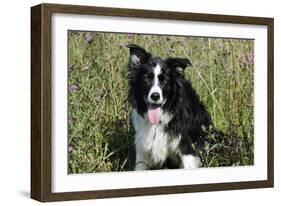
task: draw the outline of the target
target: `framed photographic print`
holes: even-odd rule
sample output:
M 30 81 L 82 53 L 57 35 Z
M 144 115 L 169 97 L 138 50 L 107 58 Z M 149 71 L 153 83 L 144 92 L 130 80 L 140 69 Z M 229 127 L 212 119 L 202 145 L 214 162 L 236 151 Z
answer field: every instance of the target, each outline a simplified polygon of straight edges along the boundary
M 274 178 L 273 107 L 273 19 L 269 18 L 175 12 L 49 4 L 41 4 L 31 8 L 31 166 L 31 197 L 42 202 L 67 200 L 196 192 L 273 187 Z

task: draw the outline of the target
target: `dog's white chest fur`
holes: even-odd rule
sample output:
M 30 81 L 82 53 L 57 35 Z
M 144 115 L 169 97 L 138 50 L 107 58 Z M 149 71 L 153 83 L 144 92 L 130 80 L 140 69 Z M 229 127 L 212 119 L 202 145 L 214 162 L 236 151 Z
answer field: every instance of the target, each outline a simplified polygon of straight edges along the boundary
M 161 124 L 155 125 L 150 124 L 147 117 L 142 117 L 134 110 L 132 114 L 132 121 L 135 131 L 135 142 L 137 154 L 143 154 L 143 160 L 147 165 L 149 162 L 153 162 L 155 164 L 159 163 L 163 163 L 166 159 L 171 149 L 176 148 L 179 142 L 178 140 L 172 144 L 171 143 L 167 133 L 165 133 L 163 125 L 171 120 L 171 116 L 167 114 L 161 114 Z M 140 157 L 136 157 L 137 159 Z
M 135 170 L 145 170 L 149 168 L 154 165 L 161 164 L 171 155 L 178 154 L 180 157 L 182 162 L 180 167 L 187 169 L 197 168 L 201 166 L 200 158 L 197 157 L 190 154 L 181 154 L 179 149 L 179 145 L 181 140 L 181 136 L 177 137 L 169 137 L 167 133 L 165 133 L 163 125 L 165 125 L 171 120 L 172 116 L 168 114 L 161 114 L 161 124 L 155 125 L 150 124 L 147 117 L 147 114 L 143 117 L 134 109 L 131 117 L 133 126 L 135 130 L 135 135 L 136 157 L 136 163 Z

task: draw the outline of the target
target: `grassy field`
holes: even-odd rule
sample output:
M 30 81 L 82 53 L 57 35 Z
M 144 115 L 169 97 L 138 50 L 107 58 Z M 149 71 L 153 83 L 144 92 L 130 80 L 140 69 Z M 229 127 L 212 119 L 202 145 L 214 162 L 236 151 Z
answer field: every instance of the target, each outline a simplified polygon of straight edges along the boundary
M 191 60 L 193 65 L 186 70 L 186 78 L 190 79 L 195 89 L 212 117 L 215 127 L 229 135 L 218 140 L 210 133 L 209 138 L 213 139 L 213 144 L 206 144 L 202 151 L 198 151 L 204 167 L 247 165 L 253 164 L 254 142 L 253 85 L 254 75 L 254 40 L 187 37 L 163 36 L 85 32 L 77 32 L 73 31 L 68 33 L 69 55 L 69 77 L 68 111 L 69 119 L 68 131 L 69 173 L 84 173 L 134 170 L 134 157 L 133 132 L 130 126 L 129 117 L 131 109 L 127 99 L 127 68 L 129 52 L 125 45 L 132 43 L 142 46 L 154 54 L 164 57 L 170 56 L 177 57 L 187 57 Z

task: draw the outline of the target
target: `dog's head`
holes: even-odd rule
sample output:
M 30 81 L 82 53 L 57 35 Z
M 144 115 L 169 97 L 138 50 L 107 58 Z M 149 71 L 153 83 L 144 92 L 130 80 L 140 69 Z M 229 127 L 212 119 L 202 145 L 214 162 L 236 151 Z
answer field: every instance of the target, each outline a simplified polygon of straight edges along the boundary
M 138 90 L 134 92 L 141 97 L 140 101 L 143 101 L 146 105 L 149 119 L 152 124 L 157 124 L 160 120 L 160 114 L 161 108 L 169 99 L 173 94 L 175 86 L 179 79 L 184 78 L 184 69 L 192 63 L 186 58 L 172 58 L 162 59 L 162 58 L 153 56 L 144 49 L 136 45 L 131 45 L 126 46 L 130 49 L 129 70 L 129 79 L 131 84 L 135 85 L 134 90 Z

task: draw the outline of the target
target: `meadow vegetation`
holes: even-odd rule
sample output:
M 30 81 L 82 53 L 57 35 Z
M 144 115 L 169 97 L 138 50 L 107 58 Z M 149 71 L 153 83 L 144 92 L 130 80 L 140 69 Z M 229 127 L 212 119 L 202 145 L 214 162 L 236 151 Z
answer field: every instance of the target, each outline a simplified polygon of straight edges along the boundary
M 211 116 L 215 127 L 227 135 L 215 136 L 211 133 L 212 128 L 204 128 L 212 143 L 208 143 L 198 152 L 205 167 L 253 165 L 254 161 L 254 95 L 253 91 L 254 69 L 254 40 L 214 38 L 128 34 L 93 32 L 82 32 L 70 31 L 68 36 L 68 137 L 69 173 L 84 173 L 134 170 L 134 156 L 133 133 L 130 123 L 130 114 L 131 108 L 127 100 L 127 68 L 129 52 L 125 45 L 132 43 L 139 45 L 154 54 L 163 57 L 187 57 L 192 61 L 192 65 L 185 70 L 185 75 L 191 82 Z

